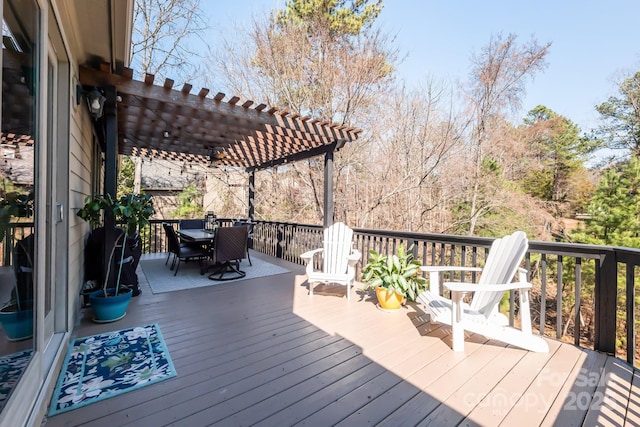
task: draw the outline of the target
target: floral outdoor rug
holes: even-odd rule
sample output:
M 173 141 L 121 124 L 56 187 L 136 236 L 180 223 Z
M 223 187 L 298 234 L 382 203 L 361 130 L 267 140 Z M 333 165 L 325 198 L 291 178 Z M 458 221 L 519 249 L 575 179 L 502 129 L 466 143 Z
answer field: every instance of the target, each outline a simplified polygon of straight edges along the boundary
M 157 324 L 143 326 L 76 339 L 71 343 L 54 392 L 48 414 L 50 416 L 71 410 L 155 383 L 175 376 L 176 372 Z
M 33 350 L 25 350 L 8 355 L 0 357 L 0 412 L 1 412 L 9 398 L 14 388 L 17 384 L 33 354 Z

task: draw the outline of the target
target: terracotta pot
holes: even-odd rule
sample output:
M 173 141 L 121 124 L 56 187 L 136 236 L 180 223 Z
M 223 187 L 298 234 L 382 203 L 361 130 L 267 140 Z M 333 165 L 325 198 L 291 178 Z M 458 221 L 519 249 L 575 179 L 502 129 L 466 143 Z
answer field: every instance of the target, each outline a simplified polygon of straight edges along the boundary
M 395 293 L 388 293 L 386 288 L 376 287 L 376 294 L 379 306 L 385 310 L 395 310 L 399 309 L 401 305 L 404 298 L 401 294 Z

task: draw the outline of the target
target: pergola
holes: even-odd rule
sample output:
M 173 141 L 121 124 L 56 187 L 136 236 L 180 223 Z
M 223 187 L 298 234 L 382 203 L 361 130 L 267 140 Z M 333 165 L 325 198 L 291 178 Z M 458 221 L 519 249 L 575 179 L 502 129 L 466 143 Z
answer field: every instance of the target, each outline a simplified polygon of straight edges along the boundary
M 324 226 L 333 223 L 333 153 L 358 137 L 360 130 L 283 110 L 233 96 L 226 101 L 223 92 L 209 97 L 209 89 L 204 88 L 192 94 L 192 85 L 186 83 L 179 89 L 174 89 L 174 80 L 166 79 L 162 85 L 154 85 L 154 75 L 146 75 L 143 81 L 132 80 L 133 72 L 129 67 L 113 73 L 109 64 L 102 64 L 99 69 L 80 67 L 79 79 L 83 89 L 78 94 L 78 98 L 96 88 L 106 96 L 103 115 L 94 122 L 98 138 L 105 153 L 105 193 L 115 194 L 117 154 L 190 162 L 211 163 L 242 168 L 249 174 L 249 217 L 254 215 L 254 171 L 269 168 L 317 156 L 324 155 Z

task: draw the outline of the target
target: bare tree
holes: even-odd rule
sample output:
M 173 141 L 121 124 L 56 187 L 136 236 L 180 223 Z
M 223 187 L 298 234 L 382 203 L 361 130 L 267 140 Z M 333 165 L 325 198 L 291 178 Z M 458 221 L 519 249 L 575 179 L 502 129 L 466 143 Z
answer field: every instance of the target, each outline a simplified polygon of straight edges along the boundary
M 203 13 L 200 7 L 200 0 L 135 0 L 134 17 L 134 25 L 132 37 L 131 62 L 135 72 L 154 74 L 158 77 L 166 77 L 169 72 L 174 74 L 172 78 L 180 77 L 186 81 L 194 77 L 199 63 L 195 60 L 203 55 L 191 49 L 188 42 L 191 37 L 202 38 L 208 28 L 203 18 Z
M 377 103 L 393 80 L 393 64 L 397 57 L 397 51 L 388 37 L 362 22 L 371 23 L 377 14 L 350 15 L 346 20 L 331 7 L 343 7 L 348 1 L 315 1 L 310 12 L 301 14 L 295 7 L 297 2 L 288 2 L 286 11 L 291 15 L 273 13 L 268 20 L 255 19 L 244 44 L 237 42 L 239 35 L 234 33 L 233 39 L 224 34 L 220 50 L 211 52 L 209 68 L 218 71 L 214 76 L 236 93 L 305 115 L 310 115 L 353 126 L 359 126 L 367 110 Z M 275 197 L 297 196 L 314 205 L 312 220 L 317 221 L 323 217 L 322 172 L 322 161 L 315 159 L 288 167 L 286 172 L 298 178 L 300 187 L 295 193 L 274 189 Z M 345 168 L 355 168 L 364 156 L 356 150 L 360 144 L 349 144 L 335 157 L 336 188 L 340 188 L 339 181 L 352 175 Z M 296 200 L 282 200 L 281 206 L 299 208 L 301 204 Z M 373 10 L 365 5 L 366 1 L 357 1 L 358 7 L 365 6 L 362 10 Z M 291 216 L 298 215 L 300 211 L 290 211 Z
M 200 0 L 135 0 L 134 13 L 134 25 L 132 37 L 131 62 L 134 72 L 141 75 L 152 74 L 159 78 L 167 77 L 167 73 L 173 73 L 172 78 L 181 78 L 187 81 L 194 77 L 198 68 L 199 61 L 195 61 L 201 54 L 191 50 L 188 41 L 191 37 L 202 37 L 208 28 L 202 18 L 203 13 L 200 7 Z M 141 185 L 141 171 L 142 163 L 140 157 L 131 157 L 135 165 L 134 180 L 134 192 L 139 194 Z
M 420 90 L 409 90 L 401 86 L 386 100 L 381 102 L 377 114 L 377 122 L 373 125 L 378 131 L 372 134 L 370 142 L 364 151 L 367 155 L 364 162 L 359 166 L 355 189 L 345 192 L 345 202 L 354 198 L 355 208 L 351 212 L 359 226 L 418 231 L 440 229 L 444 226 L 438 213 L 446 204 L 451 194 L 455 194 L 455 180 L 450 180 L 444 168 L 451 165 L 450 161 L 461 149 L 460 133 L 451 104 L 451 97 L 445 85 L 431 81 Z M 353 193 L 360 194 L 364 197 L 350 197 Z
M 491 135 L 491 130 L 504 120 L 507 112 L 520 109 L 527 79 L 546 68 L 545 59 L 552 43 L 541 45 L 534 39 L 520 46 L 516 42 L 516 35 L 511 34 L 503 40 L 501 35 L 493 36 L 487 45 L 481 50 L 480 54 L 472 57 L 472 71 L 465 91 L 470 113 L 471 134 L 468 148 L 471 154 L 472 172 L 469 181 L 470 189 L 469 193 L 468 234 L 473 235 L 479 218 L 491 211 L 494 205 L 493 197 L 496 193 L 487 184 L 486 168 L 492 169 L 491 159 L 486 157 L 485 147 Z

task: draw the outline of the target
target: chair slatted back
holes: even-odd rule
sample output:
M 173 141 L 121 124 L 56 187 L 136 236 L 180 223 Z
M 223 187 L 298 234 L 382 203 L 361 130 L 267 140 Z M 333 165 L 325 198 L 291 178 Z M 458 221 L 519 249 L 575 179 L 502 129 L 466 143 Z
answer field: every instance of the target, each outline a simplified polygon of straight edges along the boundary
M 348 257 L 351 253 L 352 247 L 353 230 L 343 223 L 339 222 L 332 225 L 324 230 L 323 257 L 323 272 L 330 274 L 346 274 L 348 266 Z
M 521 231 L 517 232 L 494 241 L 491 247 L 478 284 L 504 284 L 512 282 L 516 272 L 528 249 L 528 241 L 525 233 Z M 476 310 L 488 317 L 491 315 L 493 310 L 497 307 L 504 292 L 493 292 L 483 291 L 474 293 L 471 304 L 471 308 Z
M 247 243 L 248 227 L 232 227 L 219 227 L 216 229 L 213 246 L 214 258 L 217 262 L 223 262 L 243 259 L 247 257 Z

